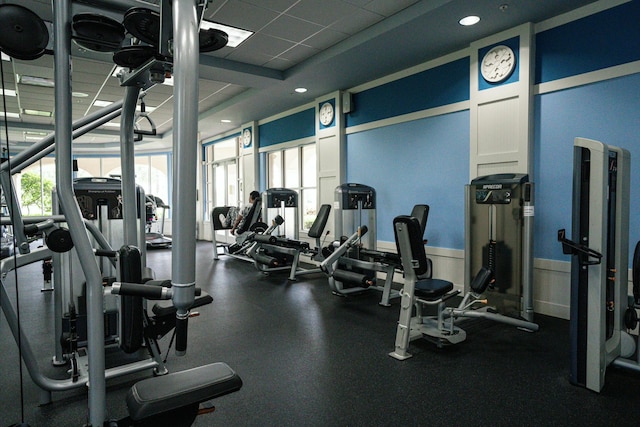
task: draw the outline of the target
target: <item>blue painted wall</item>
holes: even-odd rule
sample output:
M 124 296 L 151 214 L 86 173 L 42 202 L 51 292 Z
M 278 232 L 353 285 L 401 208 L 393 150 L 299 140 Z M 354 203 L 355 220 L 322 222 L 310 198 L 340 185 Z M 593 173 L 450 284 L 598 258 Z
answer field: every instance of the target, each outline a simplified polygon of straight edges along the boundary
M 534 257 L 568 261 L 569 257 L 562 254 L 561 247 L 556 238 L 556 231 L 561 228 L 571 229 L 573 142 L 575 137 L 584 137 L 627 149 L 631 152 L 631 180 L 630 251 L 631 255 L 636 241 L 640 240 L 640 200 L 640 74 L 543 95 L 536 97 L 535 118 L 534 178 L 536 185 L 536 207 Z
M 315 109 L 311 108 L 291 115 L 281 118 L 259 126 L 259 147 L 265 147 L 281 143 L 295 140 L 315 135 Z
M 348 182 L 364 184 L 374 187 L 377 193 L 377 240 L 394 242 L 392 221 L 395 216 L 410 213 L 415 204 L 430 204 L 430 211 L 426 234 L 430 246 L 464 249 L 464 186 L 469 180 L 469 156 L 470 114 L 466 111 L 443 115 L 347 135 L 347 174 Z
M 640 26 L 638 22 L 640 15 L 640 1 L 635 0 L 619 6 L 537 34 L 536 39 L 536 66 L 535 79 L 536 83 L 546 82 L 634 61 L 640 60 Z
M 353 95 L 354 111 L 346 115 L 346 126 L 349 127 L 384 119 L 462 101 L 469 99 L 469 56 L 395 81 L 393 81 Z

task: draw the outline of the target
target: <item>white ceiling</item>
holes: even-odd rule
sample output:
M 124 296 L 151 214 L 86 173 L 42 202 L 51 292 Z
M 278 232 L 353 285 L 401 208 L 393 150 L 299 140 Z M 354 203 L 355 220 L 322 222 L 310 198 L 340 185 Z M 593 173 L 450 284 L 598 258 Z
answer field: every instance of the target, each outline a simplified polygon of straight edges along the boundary
M 473 41 L 526 22 L 538 22 L 590 3 L 595 0 L 323 0 L 208 0 L 205 19 L 253 31 L 254 35 L 236 48 L 225 47 L 215 52 L 201 54 L 199 111 L 201 116 L 199 129 L 205 138 L 236 129 L 248 121 L 261 119 L 304 104 L 335 90 L 349 88 L 464 48 Z M 73 120 L 98 110 L 92 105 L 95 100 L 116 101 L 123 97 L 124 91 L 117 78 L 111 76 L 114 66 L 111 54 L 88 51 L 73 44 L 72 90 L 88 96 L 73 98 Z M 5 89 L 16 89 L 17 97 L 5 97 L 7 112 L 21 113 L 25 109 L 54 111 L 53 89 L 16 83 L 16 74 L 53 78 L 53 55 L 45 55 L 37 60 L 3 62 Z M 145 100 L 147 106 L 156 109 L 148 114 L 156 125 L 160 135 L 170 136 L 173 120 L 172 86 L 157 85 L 148 90 Z M 120 21 L 123 13 L 131 7 L 146 7 L 158 9 L 159 0 L 86 0 L 73 2 L 73 13 L 88 12 L 101 13 Z M 25 132 L 52 132 L 55 118 L 21 114 L 19 119 L 9 119 L 10 142 L 22 146 L 33 144 L 36 136 Z M 98 149 L 115 145 L 119 137 L 118 128 L 104 126 L 76 140 L 78 146 Z M 52 0 L 0 0 L 0 4 L 18 3 L 32 10 L 46 21 L 52 22 Z M 456 21 L 469 14 L 481 16 L 480 23 L 472 27 L 462 27 Z M 301 85 L 309 89 L 305 94 L 296 94 L 293 89 Z M 149 146 L 161 143 L 156 138 L 144 137 Z

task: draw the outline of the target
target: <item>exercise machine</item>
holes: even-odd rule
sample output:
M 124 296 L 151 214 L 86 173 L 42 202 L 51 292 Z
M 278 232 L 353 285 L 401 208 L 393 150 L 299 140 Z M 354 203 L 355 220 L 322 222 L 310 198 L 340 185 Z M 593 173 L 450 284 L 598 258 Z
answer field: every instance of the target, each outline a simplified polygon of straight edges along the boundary
M 146 246 L 149 248 L 167 248 L 171 246 L 172 239 L 164 235 L 165 222 L 167 210 L 171 208 L 162 199 L 156 196 L 150 194 L 146 196 L 146 234 L 145 232 Z M 158 213 L 158 209 L 162 209 L 162 213 L 160 221 L 160 230 L 155 232 L 152 229 L 153 224 L 157 222 Z
M 342 296 L 347 296 L 375 290 L 382 293 L 379 304 L 383 306 L 390 306 L 391 299 L 400 297 L 400 293 L 393 287 L 394 272 L 403 270 L 398 254 L 376 250 L 376 239 L 368 235 L 376 228 L 375 215 L 376 196 L 373 188 L 357 184 L 346 184 L 336 188 L 336 205 L 342 209 L 336 214 L 336 229 L 341 233 L 348 229 L 360 224 L 349 237 L 342 237 L 341 240 L 324 249 L 325 253 L 325 259 L 321 264 L 321 268 L 327 273 L 330 287 L 335 295 Z M 429 205 L 415 205 L 411 214 L 419 218 L 423 235 L 427 224 Z M 363 216 L 363 211 L 369 211 L 368 215 Z
M 308 233 L 308 237 L 315 240 L 316 246 L 312 249 L 309 242 L 274 236 L 266 233 L 252 237 L 256 244 L 249 249 L 248 254 L 255 262 L 256 268 L 265 273 L 280 271 L 289 271 L 289 280 L 296 280 L 297 276 L 312 274 L 323 272 L 320 267 L 312 268 L 304 268 L 300 266 L 300 257 L 304 255 L 309 257 L 311 261 L 318 263 L 323 261 L 321 236 L 327 236 L 324 231 L 331 209 L 331 205 L 326 204 L 321 206 L 315 219 Z
M 628 296 L 627 285 L 628 281 L 630 154 L 627 150 L 584 138 L 576 138 L 574 142 L 572 232 L 571 239 L 567 238 L 565 230 L 558 230 L 558 239 L 562 245 L 564 253 L 571 254 L 570 369 L 570 382 L 599 393 L 605 385 L 605 377 L 608 366 L 618 366 L 640 372 L 640 359 L 631 359 L 637 349 L 638 337 L 627 332 L 637 327 L 637 311 L 640 301 L 640 248 L 637 244 L 633 259 L 633 297 Z
M 447 344 L 456 344 L 466 340 L 466 332 L 455 322 L 462 318 L 482 318 L 510 325 L 530 331 L 538 331 L 538 324 L 500 314 L 486 308 L 487 300 L 482 295 L 493 280 L 493 272 L 487 267 L 481 268 L 470 284 L 470 289 L 457 307 L 447 307 L 446 302 L 459 294 L 460 290 L 455 290 L 452 282 L 445 280 L 432 278 L 432 268 L 430 260 L 426 256 L 421 226 L 417 218 L 409 216 L 399 216 L 394 219 L 394 232 L 398 253 L 401 257 L 404 273 L 404 283 L 401 291 L 400 314 L 396 334 L 394 351 L 388 354 L 397 360 L 404 360 L 413 356 L 408 352 L 409 342 L 421 338 L 427 338 L 440 347 Z M 423 306 L 433 306 L 437 306 L 437 316 L 423 316 Z M 476 309 L 479 305 L 484 308 Z M 415 306 L 415 315 L 412 314 Z
M 144 9 L 121 10 L 126 2 L 109 5 L 109 16 L 122 11 L 124 15 L 124 26 L 114 19 L 90 13 L 72 15 L 72 1 L 56 0 L 53 4 L 55 37 L 53 41 L 55 80 L 55 148 L 51 148 L 54 138 L 32 146 L 2 165 L 0 177 L 3 189 L 10 188 L 11 164 L 22 165 L 33 155 L 44 156 L 56 149 L 56 185 L 61 211 L 69 228 L 52 241 L 61 249 L 72 244 L 76 250 L 87 285 L 88 409 L 88 424 L 98 427 L 109 422 L 106 412 L 106 390 L 102 275 L 73 191 L 72 174 L 72 145 L 74 125 L 71 120 L 71 95 L 70 48 L 72 38 L 83 47 L 104 52 L 117 51 L 113 60 L 127 69 L 119 77 L 125 93 L 123 102 L 114 104 L 111 114 L 122 107 L 121 137 L 123 229 L 124 241 L 129 245 L 137 246 L 134 156 L 134 116 L 140 90 L 162 81 L 169 72 L 174 75 L 174 130 L 173 135 L 174 171 L 173 175 L 174 219 L 181 226 L 174 231 L 172 250 L 172 273 L 170 297 L 175 310 L 176 353 L 179 357 L 186 353 L 189 311 L 195 302 L 195 252 L 196 208 L 196 146 L 187 142 L 197 140 L 197 109 L 198 51 L 214 50 L 227 44 L 227 35 L 219 30 L 208 30 L 198 33 L 199 24 L 198 17 L 204 15 L 194 1 L 176 0 Z M 145 380 L 130 390 L 132 398 L 128 399 L 131 422 L 123 421 L 123 425 L 191 425 L 192 415 L 179 424 L 175 415 L 187 407 L 189 414 L 196 413 L 198 404 L 222 393 L 235 391 L 241 387 L 238 375 L 225 364 L 220 363 Z M 0 49 L 22 59 L 36 59 L 48 51 L 48 28 L 37 15 L 22 6 L 3 4 L 0 8 L 0 23 L 9 18 L 23 22 L 19 25 L 5 25 L 10 36 L 1 38 Z M 21 257 L 14 257 L 16 268 L 42 256 L 30 254 L 23 220 L 16 208 L 11 215 L 12 226 L 22 235 L 16 237 Z M 0 295 L 3 311 L 19 344 L 23 334 L 12 310 L 2 285 Z M 125 28 L 137 40 L 145 40 L 149 46 L 142 44 L 120 47 L 125 38 Z M 35 42 L 25 42 L 25 27 L 33 30 L 28 34 Z M 55 390 L 62 384 L 54 381 L 45 385 Z M 24 360 L 27 349 L 19 345 Z M 192 46 L 195 40 L 200 40 L 200 48 Z M 43 228 L 50 227 L 51 222 L 45 222 Z
M 219 255 L 236 255 L 236 258 L 252 261 L 244 255 L 251 244 L 250 237 L 255 233 L 265 233 L 269 226 L 261 221 L 262 207 L 261 197 L 254 200 L 254 201 L 244 221 L 236 230 L 236 238 L 234 243 L 219 243 L 217 239 L 217 230 L 230 230 L 233 226 L 233 221 L 225 221 L 233 207 L 227 206 L 213 208 L 211 214 L 212 238 L 214 260 L 219 260 Z M 218 252 L 220 247 L 223 253 Z
M 490 303 L 498 312 L 533 321 L 533 235 L 534 205 L 534 186 L 526 174 L 505 173 L 478 177 L 466 186 L 465 213 L 465 292 L 469 292 L 473 277 L 482 267 L 486 267 L 493 273 L 493 280 L 485 294 Z

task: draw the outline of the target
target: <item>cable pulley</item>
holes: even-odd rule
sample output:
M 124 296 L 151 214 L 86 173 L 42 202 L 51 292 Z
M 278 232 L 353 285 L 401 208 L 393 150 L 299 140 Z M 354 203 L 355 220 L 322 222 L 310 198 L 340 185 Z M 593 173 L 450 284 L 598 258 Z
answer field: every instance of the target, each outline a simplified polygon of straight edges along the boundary
M 112 19 L 102 15 L 87 13 L 74 15 L 72 25 L 74 32 L 73 40 L 79 45 L 90 50 L 100 52 L 113 52 L 120 48 L 120 46 L 125 37 L 125 33 L 123 25 Z

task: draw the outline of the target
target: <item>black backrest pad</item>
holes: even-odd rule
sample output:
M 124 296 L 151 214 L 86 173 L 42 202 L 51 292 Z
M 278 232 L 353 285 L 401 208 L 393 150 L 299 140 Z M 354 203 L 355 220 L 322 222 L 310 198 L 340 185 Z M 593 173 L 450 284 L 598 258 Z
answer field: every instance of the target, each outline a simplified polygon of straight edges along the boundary
M 249 211 L 246 218 L 243 221 L 242 225 L 236 230 L 237 234 L 241 234 L 249 230 L 250 227 L 259 219 L 261 210 L 261 198 L 256 198 Z
M 493 278 L 493 274 L 492 270 L 486 267 L 481 267 L 481 268 L 473 279 L 470 286 L 473 292 L 478 294 L 482 294 L 487 288 L 491 282 Z
M 414 206 L 410 215 L 409 216 L 417 218 L 421 226 L 422 230 L 422 235 L 423 237 L 426 228 L 429 211 L 429 205 L 419 204 Z
M 417 265 L 414 269 L 417 275 L 423 275 L 428 269 L 428 263 L 424 246 L 422 230 L 421 225 L 416 217 L 402 215 L 395 218 L 393 222 L 396 245 L 398 253 L 403 258 L 410 256 L 412 260 L 417 262 Z M 412 254 L 402 254 L 400 248 L 397 224 L 402 224 L 407 230 Z
M 318 213 L 308 233 L 308 237 L 314 238 L 321 237 L 327 222 L 331 209 L 331 205 L 327 204 L 323 204 L 320 208 Z

